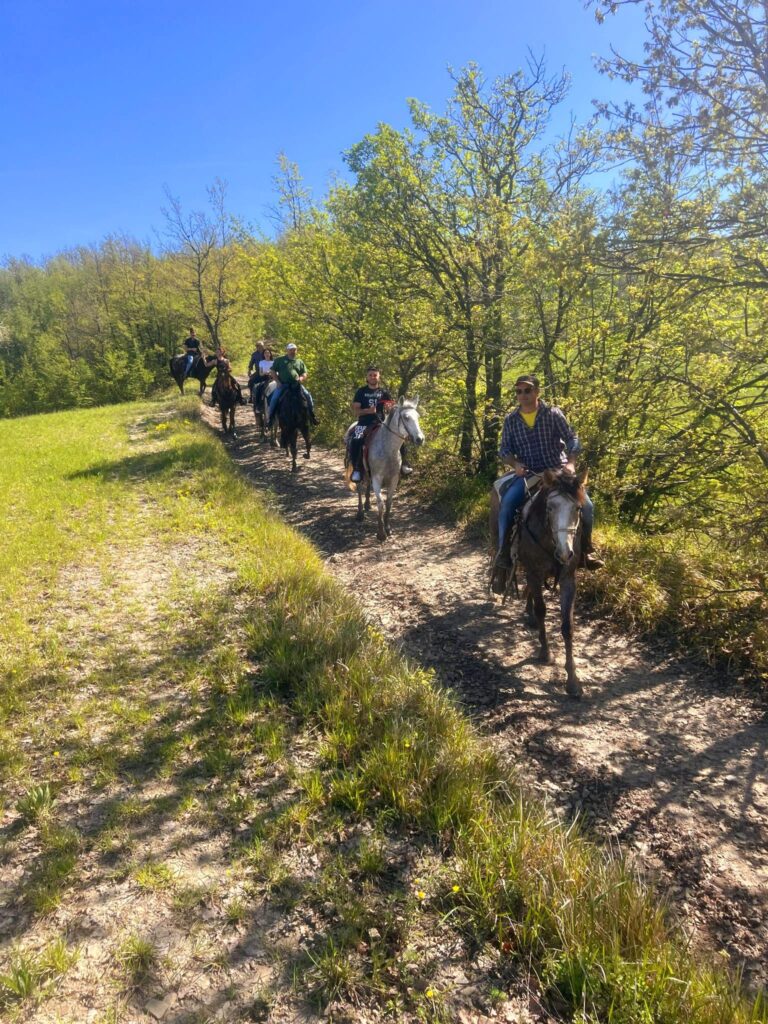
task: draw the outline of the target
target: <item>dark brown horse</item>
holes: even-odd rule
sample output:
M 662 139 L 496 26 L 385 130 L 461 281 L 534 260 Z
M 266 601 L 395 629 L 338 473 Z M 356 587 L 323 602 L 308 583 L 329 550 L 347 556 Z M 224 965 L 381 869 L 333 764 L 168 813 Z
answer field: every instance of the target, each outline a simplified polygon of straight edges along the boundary
M 573 615 L 576 592 L 576 571 L 581 557 L 581 510 L 585 499 L 584 480 L 566 468 L 558 472 L 546 470 L 541 476 L 541 488 L 519 516 L 515 558 L 525 571 L 527 584 L 526 614 L 529 624 L 538 629 L 540 645 L 540 659 L 549 665 L 553 662 L 545 627 L 546 605 L 544 599 L 544 589 L 548 580 L 553 579 L 560 591 L 561 628 L 566 654 L 566 693 L 579 698 L 583 691 L 576 673 L 573 656 Z M 491 535 L 496 544 L 499 500 L 494 487 L 491 502 Z
M 245 404 L 239 383 L 229 370 L 224 369 L 219 371 L 215 384 L 216 400 L 220 409 L 222 429 L 224 433 L 237 437 L 235 426 L 235 407 L 239 404 Z
M 182 394 L 184 393 L 184 384 L 186 379 L 193 379 L 199 382 L 200 389 L 199 393 L 201 397 L 206 389 L 207 377 L 215 366 L 216 362 L 215 358 L 208 360 L 202 355 L 196 356 L 189 374 L 185 377 L 184 373 L 186 365 L 186 355 L 176 355 L 170 359 L 169 366 L 171 375 L 179 387 Z

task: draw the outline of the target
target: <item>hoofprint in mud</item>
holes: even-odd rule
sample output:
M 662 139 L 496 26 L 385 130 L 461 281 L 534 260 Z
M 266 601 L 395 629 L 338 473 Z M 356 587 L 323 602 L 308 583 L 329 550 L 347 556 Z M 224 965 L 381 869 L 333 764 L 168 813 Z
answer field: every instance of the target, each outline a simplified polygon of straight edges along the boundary
M 519 767 L 531 787 L 547 795 L 566 817 L 579 816 L 589 834 L 620 845 L 644 869 L 658 875 L 695 939 L 725 951 L 736 963 L 744 963 L 747 983 L 768 984 L 768 786 L 764 770 L 768 731 L 763 709 L 735 687 L 706 670 L 674 660 L 667 651 L 633 641 L 608 621 L 577 612 L 578 646 L 576 661 L 586 692 L 581 703 L 572 702 L 563 692 L 562 649 L 555 645 L 556 665 L 544 667 L 537 662 L 538 645 L 522 624 L 517 602 L 502 608 L 487 593 L 487 552 L 426 511 L 404 486 L 398 497 L 397 532 L 386 546 L 377 541 L 372 522 L 357 523 L 342 476 L 341 455 L 315 448 L 312 463 L 298 479 L 286 473 L 284 459 L 259 443 L 253 428 L 245 427 L 230 455 L 255 484 L 273 492 L 285 521 L 306 534 L 325 553 L 329 570 L 351 590 L 381 630 L 410 656 L 435 671 L 437 683 L 454 691 L 498 750 Z M 215 427 L 210 410 L 203 408 L 204 419 Z

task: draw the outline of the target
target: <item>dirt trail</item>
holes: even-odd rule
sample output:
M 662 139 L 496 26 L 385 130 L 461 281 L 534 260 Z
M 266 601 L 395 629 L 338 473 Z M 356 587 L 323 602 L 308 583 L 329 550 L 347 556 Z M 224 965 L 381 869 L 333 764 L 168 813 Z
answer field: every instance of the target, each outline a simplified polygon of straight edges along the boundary
M 394 537 L 385 545 L 377 544 L 373 515 L 363 525 L 354 521 L 355 500 L 344 487 L 339 454 L 318 448 L 292 477 L 286 457 L 257 440 L 249 410 L 238 410 L 240 438 L 229 445 L 231 456 L 258 488 L 272 491 L 286 521 L 310 538 L 326 556 L 329 570 L 356 595 L 390 640 L 423 665 L 433 668 L 440 683 L 454 691 L 498 749 L 567 816 L 580 815 L 590 833 L 631 851 L 642 868 L 658 876 L 695 939 L 702 939 L 744 966 L 749 985 L 768 985 L 768 785 L 765 774 L 768 727 L 764 710 L 712 674 L 670 657 L 667 651 L 633 641 L 608 620 L 577 611 L 576 657 L 586 696 L 578 703 L 564 695 L 564 666 L 559 634 L 553 630 L 555 666 L 541 666 L 536 660 L 538 645 L 521 623 L 519 603 L 504 608 L 490 599 L 485 586 L 485 553 L 422 508 L 404 485 L 393 512 Z M 203 416 L 214 427 L 218 418 L 206 407 Z

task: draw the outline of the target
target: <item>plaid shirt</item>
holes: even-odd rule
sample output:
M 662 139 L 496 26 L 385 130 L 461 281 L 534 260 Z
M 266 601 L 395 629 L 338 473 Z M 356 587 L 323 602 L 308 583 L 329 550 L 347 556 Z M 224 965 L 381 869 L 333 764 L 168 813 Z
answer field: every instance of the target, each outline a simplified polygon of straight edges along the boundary
M 580 442 L 568 424 L 562 411 L 539 400 L 537 415 L 533 428 L 529 428 L 517 408 L 505 418 L 499 455 L 503 458 L 513 457 L 531 471 L 537 473 L 547 469 L 555 469 L 566 463 L 570 454 L 580 451 Z

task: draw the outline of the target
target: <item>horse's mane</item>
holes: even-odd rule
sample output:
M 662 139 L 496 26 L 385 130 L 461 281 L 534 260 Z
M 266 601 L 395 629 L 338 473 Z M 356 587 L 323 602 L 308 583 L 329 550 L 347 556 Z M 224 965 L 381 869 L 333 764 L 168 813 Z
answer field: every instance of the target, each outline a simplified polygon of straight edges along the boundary
M 384 423 L 389 425 L 394 416 L 399 412 L 403 412 L 409 409 L 416 410 L 418 407 L 418 402 L 407 398 L 403 398 L 402 405 L 395 401 L 384 419 Z
M 553 478 L 549 483 L 545 482 L 545 489 L 552 488 L 561 492 L 573 499 L 580 506 L 584 505 L 585 498 L 585 493 L 583 484 L 576 473 L 564 466 L 560 471 L 552 474 Z

